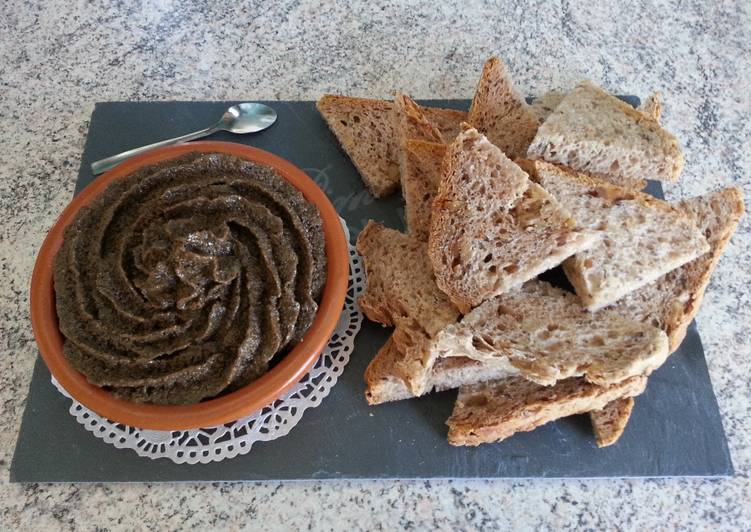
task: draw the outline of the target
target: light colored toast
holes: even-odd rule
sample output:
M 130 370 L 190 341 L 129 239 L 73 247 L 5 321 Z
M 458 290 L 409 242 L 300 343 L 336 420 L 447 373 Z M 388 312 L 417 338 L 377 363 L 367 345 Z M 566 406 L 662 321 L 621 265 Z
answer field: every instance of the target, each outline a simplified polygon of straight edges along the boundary
M 526 173 L 475 129 L 469 129 L 458 136 L 446 152 L 440 185 L 433 204 L 428 250 L 438 285 L 463 312 L 491 297 L 513 288 L 562 262 L 565 258 L 592 245 L 596 237 L 595 232 L 582 229 L 550 194 L 538 185 L 530 181 Z
M 566 96 L 565 92 L 558 90 L 551 90 L 536 98 L 534 100 L 530 106 L 530 108 L 537 118 L 539 124 L 542 124 Z
M 510 372 L 515 368 L 520 375 L 541 385 L 551 385 L 566 378 L 583 376 L 588 382 L 601 385 L 613 384 L 638 375 L 647 375 L 662 364 L 668 355 L 668 340 L 663 331 L 651 325 L 623 318 L 614 314 L 595 314 L 587 312 L 575 295 L 554 287 L 544 281 L 534 280 L 517 289 L 488 300 L 463 317 L 460 322 L 447 325 L 437 335 L 431 346 L 434 358 L 461 356 L 502 366 Z
M 364 183 L 374 196 L 381 198 L 389 195 L 397 189 L 399 184 L 399 169 L 393 142 L 393 106 L 391 102 L 381 100 L 330 95 L 325 95 L 317 101 L 317 108 L 360 174 Z
M 680 345 L 685 337 L 687 328 L 697 313 L 712 273 L 725 247 L 735 230 L 744 211 L 742 192 L 736 188 L 728 188 L 679 202 L 679 208 L 692 216 L 699 229 L 706 237 L 710 246 L 709 252 L 670 272 L 661 278 L 629 294 L 610 307 L 604 309 L 599 313 L 610 313 L 657 326 L 666 332 L 669 342 L 669 352 L 673 353 Z M 613 444 L 619 438 L 629 419 L 632 406 L 624 405 L 609 405 L 601 412 L 592 412 L 590 416 L 600 446 Z
M 370 221 L 359 235 L 357 241 L 357 251 L 363 258 L 367 279 L 366 289 L 359 300 L 360 307 L 368 318 L 384 325 L 395 327 L 393 338 L 398 348 L 405 356 L 399 362 L 399 372 L 414 395 L 423 394 L 427 382 L 427 378 L 434 363 L 429 346 L 435 335 L 447 325 L 456 321 L 460 314 L 444 293 L 440 291 L 435 282 L 427 255 L 426 244 L 400 232 Z
M 376 355 L 367 368 L 365 374 L 366 390 L 365 394 L 368 403 L 372 405 L 416 397 L 407 386 L 405 377 L 401 371 L 400 362 L 405 355 L 398 350 L 392 338 L 389 338 Z M 430 373 L 423 393 L 438 392 L 459 387 L 463 385 L 472 384 L 506 377 L 507 375 L 501 368 L 487 365 L 477 361 L 462 357 L 454 357 L 437 360 Z
M 419 240 L 427 242 L 429 234 L 432 204 L 440 182 L 442 162 L 446 152 L 446 145 L 441 143 L 428 142 L 417 140 L 407 140 L 405 147 L 405 167 L 402 173 L 402 191 L 405 202 L 405 215 L 409 234 Z
M 634 406 L 634 397 L 626 397 L 612 401 L 599 410 L 594 410 L 589 413 L 596 439 L 596 445 L 601 448 L 615 444 L 624 431 Z
M 602 180 L 567 171 L 554 165 L 540 161 L 520 162 L 530 176 L 559 201 L 584 228 L 603 231 L 603 236 L 591 247 L 566 260 L 563 264 L 564 272 L 587 308 L 594 311 L 616 302 L 630 292 L 648 284 L 670 271 L 709 251 L 709 245 L 690 217 L 666 202 L 646 194 L 617 186 Z
M 668 336 L 671 353 L 676 350 L 684 338 L 688 327 L 698 311 L 711 276 L 745 209 L 741 190 L 735 187 L 725 189 L 682 201 L 676 207 L 688 214 L 708 241 L 710 251 L 672 271 L 657 280 L 631 293 L 601 312 L 616 314 L 654 325 L 664 330 Z
M 581 378 L 572 378 L 561 381 L 553 386 L 542 386 L 520 377 L 512 377 L 496 381 L 461 387 L 453 412 L 447 423 L 449 427 L 448 440 L 450 444 L 476 446 L 480 444 L 501 441 L 518 432 L 530 431 L 544 424 L 561 418 L 602 408 L 612 401 L 625 397 L 635 396 L 643 392 L 647 381 L 646 377 L 634 377 L 610 386 L 601 386 L 590 383 Z
M 538 127 L 538 120 L 534 113 L 513 87 L 505 66 L 497 57 L 491 57 L 485 64 L 469 110 L 467 122 L 487 136 L 490 141 L 502 150 L 508 158 L 524 157 Z
M 528 157 L 560 164 L 581 172 L 606 179 L 620 185 L 632 187 L 646 178 L 665 181 L 677 181 L 683 167 L 684 159 L 677 139 L 662 128 L 656 120 L 606 92 L 592 82 L 584 81 L 566 96 L 540 127 L 528 150 Z
M 468 112 L 451 109 L 430 107 L 422 107 L 423 114 L 431 123 L 435 125 L 441 133 L 444 143 L 449 144 L 456 138 L 461 131 L 461 124 L 467 121 Z

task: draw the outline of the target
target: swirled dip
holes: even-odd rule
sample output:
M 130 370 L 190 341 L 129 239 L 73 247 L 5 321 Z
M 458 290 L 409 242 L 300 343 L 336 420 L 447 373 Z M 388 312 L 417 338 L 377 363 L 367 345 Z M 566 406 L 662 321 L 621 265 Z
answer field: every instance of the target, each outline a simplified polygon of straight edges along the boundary
M 192 154 L 142 169 L 109 185 L 92 203 L 80 210 L 65 232 L 62 246 L 55 259 L 54 279 L 60 330 L 65 337 L 64 355 L 92 383 L 130 401 L 164 404 L 190 404 L 240 388 L 265 372 L 274 354 L 287 351 L 300 340 L 313 321 L 326 275 L 322 222 L 316 207 L 272 169 L 223 154 Z

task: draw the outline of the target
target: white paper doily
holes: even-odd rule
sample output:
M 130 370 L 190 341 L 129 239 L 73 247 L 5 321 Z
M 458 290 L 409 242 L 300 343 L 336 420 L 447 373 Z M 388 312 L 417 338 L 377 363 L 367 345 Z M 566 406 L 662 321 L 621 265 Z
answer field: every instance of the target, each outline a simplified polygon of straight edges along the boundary
M 188 464 L 207 463 L 224 460 L 248 453 L 255 442 L 272 440 L 284 436 L 298 423 L 306 409 L 318 406 L 336 383 L 348 361 L 353 348 L 354 340 L 362 325 L 363 317 L 356 302 L 364 288 L 365 279 L 361 260 L 351 243 L 349 249 L 350 279 L 343 312 L 332 336 L 312 370 L 284 397 L 251 416 L 217 427 L 179 431 L 158 431 L 135 428 L 111 421 L 96 414 L 73 399 L 53 377 L 52 382 L 61 393 L 73 401 L 69 411 L 79 423 L 96 437 L 121 449 L 131 449 L 140 456 L 153 459 L 167 458 L 178 464 Z M 342 224 L 349 241 L 348 228 L 342 219 Z

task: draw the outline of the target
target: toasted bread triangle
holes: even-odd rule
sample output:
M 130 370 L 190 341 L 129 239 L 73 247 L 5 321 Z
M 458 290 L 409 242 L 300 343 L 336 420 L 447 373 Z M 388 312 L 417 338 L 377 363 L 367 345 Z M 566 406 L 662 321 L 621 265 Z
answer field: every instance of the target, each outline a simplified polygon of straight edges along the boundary
M 685 336 L 687 328 L 697 313 L 711 276 L 744 211 L 742 192 L 737 188 L 727 188 L 679 202 L 678 209 L 690 216 L 701 234 L 705 235 L 709 245 L 708 252 L 670 272 L 653 282 L 629 294 L 602 312 L 616 314 L 658 326 L 668 334 L 671 352 L 676 350 Z
M 459 315 L 458 311 L 435 283 L 427 255 L 426 244 L 400 232 L 370 221 L 357 238 L 357 251 L 362 255 L 367 276 L 367 283 L 365 291 L 358 301 L 367 318 L 387 326 L 395 326 L 393 338 L 397 348 L 406 355 L 399 362 L 399 373 L 415 396 L 423 393 L 435 359 L 428 348 L 437 333 L 447 325 L 456 321 Z
M 404 366 L 402 362 L 405 356 L 398 348 L 391 336 L 378 352 L 368 366 L 364 376 L 366 384 L 366 398 L 369 404 L 376 404 L 416 397 L 407 385 L 410 375 L 405 375 L 402 370 Z M 453 357 L 437 360 L 429 374 L 423 393 L 436 392 L 460 387 L 460 386 L 498 379 L 508 376 L 506 372 L 501 368 L 463 357 Z
M 521 376 L 543 385 L 550 385 L 565 378 L 582 376 L 589 382 L 602 385 L 609 385 L 637 375 L 647 375 L 663 363 L 668 354 L 668 341 L 664 332 L 650 325 L 611 314 L 594 314 L 586 311 L 574 294 L 553 287 L 542 281 L 534 280 L 517 289 L 488 300 L 464 316 L 460 322 L 445 326 L 437 335 L 431 345 L 432 357 L 439 358 L 461 356 L 506 367 L 511 371 L 516 368 Z
M 567 257 L 592 245 L 596 235 L 579 227 L 564 209 L 543 188 L 529 180 L 527 174 L 475 129 L 469 129 L 458 136 L 448 149 L 444 161 L 440 185 L 432 207 L 429 252 L 438 285 L 461 310 L 465 311 L 496 295 L 515 287 L 560 263 Z
M 666 202 L 644 193 L 617 186 L 602 180 L 571 172 L 546 162 L 537 161 L 530 163 L 520 163 L 534 179 L 560 202 L 584 228 L 602 231 L 603 235 L 594 245 L 566 260 L 562 265 L 567 277 L 588 309 L 594 311 L 616 302 L 627 294 L 655 280 L 670 271 L 708 251 L 709 245 L 690 217 Z
M 534 113 L 514 88 L 504 65 L 497 57 L 491 57 L 485 64 L 471 104 L 467 119 L 471 125 L 484 134 L 510 158 L 524 157 L 538 127 L 538 120 Z
M 528 156 L 567 166 L 575 170 L 611 181 L 615 184 L 632 187 L 646 179 L 669 181 L 677 180 L 683 168 L 684 160 L 677 139 L 661 127 L 654 117 L 659 115 L 659 101 L 651 103 L 644 113 L 637 110 L 589 81 L 584 81 L 566 96 L 539 128 L 528 150 Z
M 609 313 L 652 324 L 663 329 L 668 335 L 670 353 L 674 352 L 680 345 L 684 338 L 688 327 L 698 311 L 711 276 L 744 211 L 742 192 L 736 188 L 728 188 L 679 202 L 679 207 L 693 217 L 699 229 L 706 237 L 710 246 L 709 252 L 670 272 L 661 278 L 628 295 L 612 306 L 599 312 Z M 603 412 L 592 412 L 590 416 L 600 446 L 611 445 L 619 438 L 629 419 L 632 406 L 623 405 L 608 405 Z
M 398 147 L 395 136 L 393 102 L 382 100 L 331 95 L 324 95 L 317 103 L 317 108 L 338 140 L 341 146 L 359 172 L 364 183 L 374 196 L 381 198 L 388 196 L 398 188 L 400 180 L 398 153 Z M 459 132 L 459 124 L 464 120 L 466 113 L 450 109 L 434 108 L 420 108 L 429 121 L 434 122 L 444 140 L 450 140 Z
M 474 446 L 503 440 L 518 432 L 530 431 L 544 424 L 561 418 L 602 408 L 618 398 L 635 396 L 643 392 L 647 379 L 643 377 L 634 377 L 613 385 L 599 386 L 578 378 L 572 378 L 561 381 L 553 386 L 542 386 L 520 377 L 512 377 L 495 381 L 461 387 L 451 416 L 446 423 L 449 427 L 448 440 L 450 444 Z

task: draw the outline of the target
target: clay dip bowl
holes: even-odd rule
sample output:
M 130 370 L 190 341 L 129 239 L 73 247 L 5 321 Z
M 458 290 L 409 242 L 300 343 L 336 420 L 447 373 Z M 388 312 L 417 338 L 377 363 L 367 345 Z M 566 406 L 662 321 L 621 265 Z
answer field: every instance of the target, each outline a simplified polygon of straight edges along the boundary
M 204 141 L 157 149 L 131 159 L 99 177 L 74 198 L 64 210 L 44 241 L 37 257 L 31 281 L 30 302 L 33 331 L 43 359 L 54 377 L 74 399 L 96 413 L 111 420 L 134 427 L 157 430 L 180 430 L 215 426 L 247 416 L 280 398 L 310 370 L 333 333 L 341 313 L 347 289 L 349 256 L 348 246 L 338 214 L 324 192 L 301 170 L 286 160 L 259 149 L 228 142 Z M 63 337 L 58 327 L 53 279 L 53 260 L 62 244 L 65 227 L 72 221 L 79 209 L 90 202 L 112 182 L 142 167 L 171 159 L 188 152 L 225 153 L 271 167 L 302 193 L 307 200 L 316 205 L 322 218 L 327 262 L 327 279 L 315 319 L 301 342 L 295 346 L 261 377 L 234 392 L 192 405 L 168 406 L 130 402 L 115 397 L 104 389 L 89 383 L 85 377 L 71 366 L 63 354 Z

